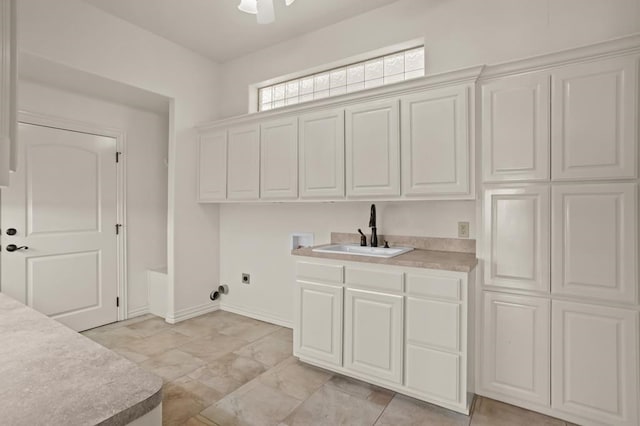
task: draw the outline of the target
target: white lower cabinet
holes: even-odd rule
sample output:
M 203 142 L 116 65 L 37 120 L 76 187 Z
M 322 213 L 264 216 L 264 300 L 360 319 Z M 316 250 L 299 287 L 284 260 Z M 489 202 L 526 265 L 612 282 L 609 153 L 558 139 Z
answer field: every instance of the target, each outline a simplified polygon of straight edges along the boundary
M 480 380 L 482 389 L 493 394 L 524 400 L 545 406 L 550 406 L 550 300 L 543 298 L 512 295 L 483 291 L 483 306 L 484 326 L 482 338 L 482 360 L 480 364 Z
M 297 286 L 296 327 L 294 338 L 295 351 L 297 356 L 309 356 L 337 366 L 342 365 L 342 320 L 343 288 L 339 286 L 318 284 L 300 281 Z
M 405 386 L 414 391 L 428 396 L 434 400 L 451 404 L 459 404 L 464 397 L 461 393 L 464 389 L 464 369 L 462 365 L 461 345 L 462 319 L 461 304 L 444 301 L 426 299 L 410 296 L 406 296 L 406 333 L 405 376 Z
M 472 361 L 468 349 L 470 338 L 468 319 L 468 286 L 473 284 L 474 273 L 455 272 L 370 264 L 313 258 L 313 262 L 298 261 L 296 288 L 296 313 L 294 323 L 294 354 L 303 361 L 463 413 L 468 414 L 473 395 L 468 393 L 474 386 L 467 369 Z
M 402 365 L 403 327 L 402 296 L 351 289 L 347 288 L 346 292 L 345 321 L 345 368 L 368 375 L 396 383 L 402 383 Z
M 552 408 L 599 423 L 615 425 L 638 425 L 639 394 L 638 387 L 638 311 L 561 301 L 552 301 Z

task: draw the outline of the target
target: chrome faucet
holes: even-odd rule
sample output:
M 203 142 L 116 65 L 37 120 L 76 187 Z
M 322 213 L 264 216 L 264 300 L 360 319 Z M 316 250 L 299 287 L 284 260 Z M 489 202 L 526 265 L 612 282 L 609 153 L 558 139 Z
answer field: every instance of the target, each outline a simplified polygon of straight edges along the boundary
M 376 220 L 376 211 L 375 204 L 372 204 L 371 207 L 369 226 L 372 230 L 371 241 L 370 239 L 371 245 L 371 247 L 377 247 L 378 245 L 377 231 Z

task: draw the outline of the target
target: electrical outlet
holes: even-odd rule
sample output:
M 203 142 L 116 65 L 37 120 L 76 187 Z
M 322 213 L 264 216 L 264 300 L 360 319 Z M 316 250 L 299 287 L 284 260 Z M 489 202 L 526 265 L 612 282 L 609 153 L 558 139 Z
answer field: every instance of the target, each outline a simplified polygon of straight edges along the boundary
M 469 238 L 469 222 L 458 222 L 458 237 L 461 238 Z
M 250 274 L 244 273 L 242 275 L 242 283 L 245 284 L 250 284 Z

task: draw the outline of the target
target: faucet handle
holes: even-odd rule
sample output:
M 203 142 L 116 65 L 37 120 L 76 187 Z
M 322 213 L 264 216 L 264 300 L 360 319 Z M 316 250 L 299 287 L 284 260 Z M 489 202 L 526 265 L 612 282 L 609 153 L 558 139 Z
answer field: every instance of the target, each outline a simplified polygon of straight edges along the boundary
M 384 244 L 384 248 L 390 248 L 387 240 L 385 240 Z
M 365 235 L 361 230 L 361 229 L 356 230 L 359 232 L 361 236 L 360 240 L 360 246 L 367 246 L 366 240 L 366 236 Z

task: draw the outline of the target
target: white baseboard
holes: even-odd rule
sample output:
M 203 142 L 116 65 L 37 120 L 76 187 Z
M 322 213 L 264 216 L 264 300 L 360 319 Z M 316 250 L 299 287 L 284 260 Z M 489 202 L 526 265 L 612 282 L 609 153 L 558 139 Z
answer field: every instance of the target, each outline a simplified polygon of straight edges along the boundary
M 239 307 L 230 305 L 225 303 L 221 303 L 220 308 L 221 310 L 237 314 L 273 324 L 288 328 L 293 328 L 293 324 L 292 321 L 276 317 L 266 313 L 260 312 L 250 311 L 244 308 Z
M 200 305 L 175 311 L 174 313 L 167 313 L 165 321 L 170 324 L 175 324 L 179 322 L 199 316 L 204 314 L 212 312 L 220 309 L 220 305 L 219 302 L 210 302 L 205 304 Z
M 131 319 L 137 317 L 148 314 L 149 312 L 149 305 L 145 305 L 140 307 L 129 310 L 127 315 L 127 319 Z

